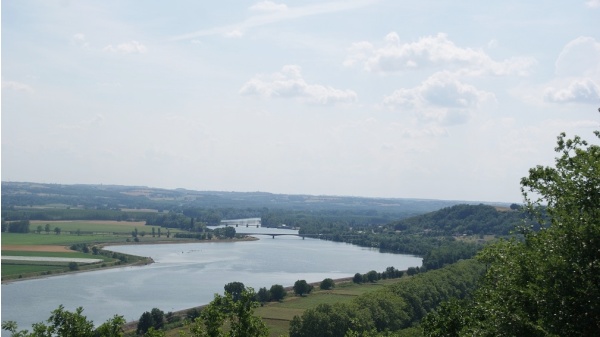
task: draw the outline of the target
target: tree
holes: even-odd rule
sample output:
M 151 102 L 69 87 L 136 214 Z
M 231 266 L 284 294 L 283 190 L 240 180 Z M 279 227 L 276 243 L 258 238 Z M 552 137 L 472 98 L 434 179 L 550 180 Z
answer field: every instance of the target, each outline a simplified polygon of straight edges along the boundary
M 98 336 L 109 337 L 119 337 L 123 336 L 122 327 L 125 322 L 123 316 L 116 315 L 101 325 L 95 331 L 93 322 L 88 320 L 82 313 L 84 308 L 79 307 L 73 312 L 64 309 L 64 306 L 61 305 L 52 312 L 50 318 L 46 321 L 48 324 L 41 322 L 34 324 L 32 333 L 26 330 L 19 331 L 17 324 L 13 321 L 2 322 L 2 329 L 11 332 L 11 337 L 47 337 L 51 336 L 70 337 L 94 337 Z
M 45 229 L 46 234 L 49 234 L 50 230 L 50 226 L 49 224 L 45 224 L 44 231 Z
M 242 293 L 245 289 L 245 285 L 243 283 L 239 282 L 231 282 L 227 284 L 224 287 L 225 292 L 231 294 L 234 301 L 237 301 L 240 297 Z
M 271 300 L 276 301 L 281 301 L 287 294 L 286 290 L 285 289 L 282 285 L 277 284 L 273 285 L 272 285 L 269 291 L 271 296 Z
M 54 231 L 56 235 L 60 235 L 61 233 L 61 228 L 59 227 L 55 227 Z
M 265 337 L 269 335 L 268 328 L 260 318 L 253 315 L 254 309 L 260 305 L 255 300 L 255 294 L 252 288 L 247 288 L 242 291 L 238 300 L 234 301 L 231 293 L 226 292 L 223 296 L 216 294 L 212 302 L 203 309 L 200 314 L 188 327 L 191 335 L 183 333 L 182 336 L 203 337 Z M 223 331 L 223 326 L 227 323 L 229 327 L 227 332 Z
M 152 327 L 153 327 L 154 323 L 152 315 L 150 312 L 146 311 L 147 312 L 142 313 L 138 321 L 136 332 L 138 334 L 142 334 L 146 332 Z
M 294 285 L 293 287 L 294 293 L 300 296 L 304 296 L 304 294 L 307 294 L 311 292 L 313 287 L 306 282 L 306 280 L 297 280 Z
M 68 266 L 70 271 L 75 271 L 79 270 L 79 267 L 77 263 L 75 262 L 69 262 Z
M 371 270 L 366 274 L 367 278 L 368 281 L 372 283 L 376 282 L 379 279 L 378 274 L 375 270 Z
M 329 290 L 334 288 L 335 286 L 335 282 L 330 278 L 325 278 L 320 284 L 320 289 L 325 290 Z
M 600 146 L 589 144 L 577 136 L 568 140 L 563 132 L 558 138 L 556 152 L 561 155 L 556 158 L 554 167 L 538 166 L 529 170 L 529 175 L 521 180 L 522 192 L 525 202 L 524 208 L 539 222 L 541 229 L 535 232 L 530 226 L 520 228 L 524 239 L 503 240 L 484 249 L 478 258 L 489 265 L 481 286 L 475 293 L 471 302 L 459 305 L 448 305 L 439 313 L 428 316 L 423 324 L 426 336 L 476 335 L 487 336 L 595 336 L 600 329 L 600 224 Z M 600 132 L 596 131 L 595 135 L 600 139 Z M 458 316 L 462 319 L 450 322 Z
M 271 295 L 269 291 L 264 287 L 260 288 L 256 295 L 256 300 L 261 303 L 269 302 L 271 298 Z
M 40 234 L 42 232 L 43 228 L 41 225 L 38 225 L 36 231 L 37 234 Z
M 358 273 L 356 273 L 353 278 L 353 282 L 359 284 L 363 282 L 363 279 L 362 274 Z

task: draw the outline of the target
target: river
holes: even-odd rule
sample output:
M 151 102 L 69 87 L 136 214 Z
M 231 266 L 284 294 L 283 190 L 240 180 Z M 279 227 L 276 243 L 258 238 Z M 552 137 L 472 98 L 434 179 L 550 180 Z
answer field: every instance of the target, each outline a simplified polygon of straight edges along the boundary
M 412 266 L 421 266 L 422 259 L 415 256 L 381 253 L 377 250 L 346 244 L 288 235 L 278 236 L 255 235 L 258 241 L 110 246 L 110 250 L 135 255 L 152 257 L 156 263 L 145 266 L 127 267 L 61 275 L 40 279 L 25 280 L 1 285 L 2 321 L 15 320 L 20 328 L 30 330 L 31 324 L 46 320 L 61 303 L 70 312 L 81 305 L 85 315 L 99 325 L 116 314 L 123 315 L 127 321 L 137 320 L 144 311 L 149 311 L 155 307 L 167 312 L 180 310 L 208 303 L 212 300 L 215 293 L 223 294 L 223 286 L 229 282 L 238 281 L 257 290 L 261 287 L 269 288 L 274 284 L 289 286 L 301 278 L 309 282 L 317 282 L 329 277 L 334 279 L 353 276 L 356 272 L 365 273 L 371 270 L 382 271 L 389 266 L 402 270 Z M 273 229 L 239 227 L 236 232 L 257 233 L 272 233 Z M 277 230 L 277 233 L 292 234 L 292 230 Z M 2 331 L 2 336 L 9 336 L 8 332 Z

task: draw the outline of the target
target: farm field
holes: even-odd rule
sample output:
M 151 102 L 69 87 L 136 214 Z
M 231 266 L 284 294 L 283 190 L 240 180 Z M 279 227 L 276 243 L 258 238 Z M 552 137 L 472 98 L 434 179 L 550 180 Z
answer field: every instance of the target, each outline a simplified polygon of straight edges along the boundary
M 131 232 L 137 230 L 140 242 L 149 243 L 168 240 L 165 235 L 167 231 L 163 229 L 163 234 L 161 238 L 151 236 L 152 227 L 146 226 L 144 222 L 96 221 L 31 221 L 30 228 L 33 232 L 42 227 L 41 232 L 24 233 L 4 233 L 1 237 L 3 259 L 2 264 L 2 280 L 33 277 L 71 271 L 68 262 L 46 261 L 26 261 L 6 260 L 7 256 L 24 256 L 41 260 L 47 258 L 76 258 L 99 259 L 103 261 L 90 264 L 79 262 L 78 270 L 111 266 L 126 263 L 135 263 L 145 258 L 134 257 L 116 256 L 110 253 L 92 254 L 91 250 L 92 246 L 101 246 L 105 244 L 126 243 L 132 241 Z M 79 252 L 71 249 L 73 245 L 86 246 L 89 252 Z M 60 235 L 54 231 L 55 227 L 60 227 Z M 50 226 L 49 231 L 45 231 L 46 225 Z

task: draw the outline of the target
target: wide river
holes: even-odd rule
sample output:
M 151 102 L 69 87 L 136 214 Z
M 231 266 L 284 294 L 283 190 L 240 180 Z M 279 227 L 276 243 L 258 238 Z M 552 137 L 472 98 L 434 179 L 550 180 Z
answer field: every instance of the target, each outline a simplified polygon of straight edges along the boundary
M 309 282 L 317 282 L 327 278 L 352 277 L 356 272 L 365 273 L 371 270 L 382 271 L 391 266 L 401 270 L 421 265 L 422 259 L 414 256 L 382 253 L 375 249 L 369 249 L 347 244 L 288 235 L 272 237 L 264 235 L 254 235 L 261 240 L 240 242 L 168 244 L 111 246 L 110 250 L 135 255 L 152 257 L 156 263 L 145 266 L 116 268 L 7 283 L 1 286 L 1 321 L 15 320 L 21 329 L 31 330 L 32 323 L 44 321 L 49 318 L 51 312 L 61 304 L 69 311 L 80 306 L 84 308 L 84 314 L 96 324 L 101 324 L 116 314 L 123 315 L 127 321 L 137 320 L 144 311 L 149 311 L 155 307 L 167 312 L 185 309 L 208 303 L 213 299 L 215 293 L 223 294 L 223 286 L 229 282 L 238 281 L 257 290 L 261 287 L 270 288 L 272 284 L 293 285 L 296 280 L 303 279 Z M 265 228 L 236 228 L 237 232 L 256 233 L 295 233 L 290 230 L 277 230 Z M 2 336 L 10 336 L 6 331 L 2 331 Z

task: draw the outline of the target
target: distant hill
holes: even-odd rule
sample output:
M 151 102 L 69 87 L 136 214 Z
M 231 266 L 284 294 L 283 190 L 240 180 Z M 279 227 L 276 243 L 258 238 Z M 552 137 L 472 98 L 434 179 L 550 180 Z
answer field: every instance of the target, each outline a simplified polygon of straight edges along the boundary
M 132 208 L 163 208 L 167 209 L 181 207 L 267 207 L 291 209 L 370 209 L 385 210 L 393 212 L 403 212 L 408 211 L 421 213 L 460 203 L 460 201 L 454 201 L 390 198 L 372 198 L 354 197 L 274 194 L 263 192 L 235 192 L 197 191 L 182 189 L 164 189 L 139 186 L 97 185 L 76 185 L 48 184 L 25 182 L 1 182 L 2 207 L 19 206 L 48 206 L 46 205 L 77 207 Z
M 522 212 L 508 208 L 501 208 L 482 204 L 476 205 L 461 204 L 448 207 L 432 212 L 400 220 L 393 224 L 395 230 L 405 231 L 405 230 L 431 232 L 434 234 L 465 234 L 469 235 L 476 234 L 491 234 L 506 235 L 518 225 L 523 225 L 525 218 Z

